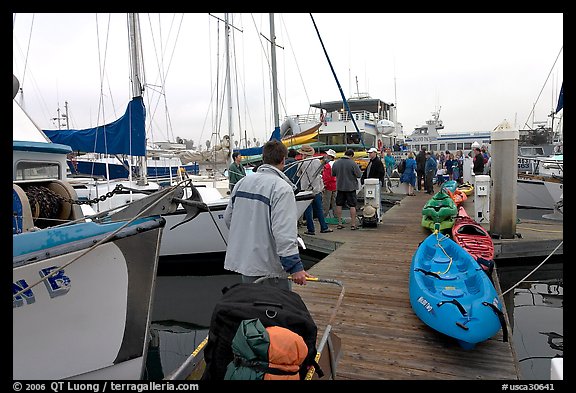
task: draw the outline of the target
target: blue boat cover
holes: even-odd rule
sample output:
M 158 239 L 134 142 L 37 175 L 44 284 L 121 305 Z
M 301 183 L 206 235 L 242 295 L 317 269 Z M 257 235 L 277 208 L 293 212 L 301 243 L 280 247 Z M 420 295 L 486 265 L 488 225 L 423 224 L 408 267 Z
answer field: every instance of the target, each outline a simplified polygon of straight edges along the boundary
M 257 147 L 241 149 L 236 149 L 233 151 L 239 151 L 242 156 L 252 156 L 261 155 L 263 147 L 259 146 Z M 280 132 L 280 128 L 276 127 L 273 132 L 269 140 L 281 140 Z
M 69 129 L 63 130 L 42 130 L 52 142 L 70 146 L 75 151 L 90 153 L 91 152 L 109 154 L 126 154 L 134 156 L 146 156 L 145 108 L 142 97 L 134 97 L 129 103 L 126 111 L 123 116 L 111 123 L 93 128 L 78 130 Z

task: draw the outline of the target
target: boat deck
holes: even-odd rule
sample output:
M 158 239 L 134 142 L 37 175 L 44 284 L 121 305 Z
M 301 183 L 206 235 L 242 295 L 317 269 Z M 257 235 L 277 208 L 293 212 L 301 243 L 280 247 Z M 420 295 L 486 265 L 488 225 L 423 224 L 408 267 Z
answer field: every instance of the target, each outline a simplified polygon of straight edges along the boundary
M 479 344 L 472 350 L 463 350 L 455 341 L 436 332 L 420 321 L 412 310 L 409 299 L 409 270 L 412 256 L 420 243 L 431 232 L 421 227 L 421 210 L 430 195 L 417 192 L 415 197 L 406 197 L 383 214 L 383 222 L 376 228 L 362 228 L 351 232 L 349 224 L 343 229 L 329 233 L 310 236 L 303 234 L 305 227 L 299 230 L 309 249 L 330 253 L 308 271 L 318 277 L 338 280 L 344 284 L 345 294 L 332 325 L 333 332 L 341 339 L 341 351 L 337 366 L 336 380 L 412 380 L 417 379 L 458 380 L 519 379 L 519 372 L 506 310 L 504 309 L 508 326 L 508 341 L 504 343 L 502 330 L 492 338 Z M 305 286 L 294 285 L 293 290 L 300 294 L 317 323 L 319 340 L 330 321 L 340 290 L 324 283 L 309 283 Z M 543 232 L 524 229 L 518 224 L 518 232 L 523 232 L 522 238 L 494 241 L 500 257 L 504 254 L 508 258 L 517 257 L 522 249 L 527 250 L 543 238 Z M 547 230 L 546 241 L 556 245 L 562 240 L 562 222 L 555 222 L 540 230 Z M 501 294 L 496 267 L 494 276 L 497 292 Z M 465 206 L 468 212 L 474 212 L 473 205 L 469 200 Z M 537 229 L 538 223 L 527 223 L 531 229 Z M 511 246 L 515 251 L 505 254 Z

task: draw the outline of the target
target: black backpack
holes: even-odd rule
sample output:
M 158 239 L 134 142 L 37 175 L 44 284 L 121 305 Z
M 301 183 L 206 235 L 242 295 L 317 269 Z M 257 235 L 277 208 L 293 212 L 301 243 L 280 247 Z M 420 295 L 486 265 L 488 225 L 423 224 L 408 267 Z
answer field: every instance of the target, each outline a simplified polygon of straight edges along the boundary
M 401 175 L 405 170 L 406 163 L 404 159 L 402 159 L 398 165 L 398 171 Z
M 265 327 L 274 326 L 279 326 L 289 329 L 302 337 L 308 348 L 308 354 L 300 368 L 300 379 L 304 379 L 308 370 L 309 366 L 313 366 L 320 377 L 324 374 L 315 361 L 316 353 L 317 327 L 303 301 L 297 293 L 268 285 L 257 283 L 241 283 L 222 289 L 223 297 L 214 307 L 208 337 L 208 341 L 204 350 L 204 358 L 206 365 L 201 380 L 223 380 L 229 363 L 233 360 L 233 355 L 231 343 L 242 320 L 258 318 Z

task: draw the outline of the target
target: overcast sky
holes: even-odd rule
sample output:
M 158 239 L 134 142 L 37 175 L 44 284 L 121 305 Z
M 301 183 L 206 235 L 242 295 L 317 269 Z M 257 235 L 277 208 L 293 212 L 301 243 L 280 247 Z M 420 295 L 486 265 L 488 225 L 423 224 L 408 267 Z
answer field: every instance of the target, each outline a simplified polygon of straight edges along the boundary
M 430 118 L 433 111 L 439 109 L 446 131 L 493 130 L 504 118 L 521 129 L 535 121 L 546 121 L 556 104 L 563 77 L 563 15 L 559 13 L 448 13 L 444 14 L 350 13 L 344 14 L 312 14 L 344 94 L 348 98 L 359 92 L 395 105 L 406 135 Z M 71 128 L 82 129 L 112 121 L 122 115 L 131 96 L 129 76 L 126 14 L 40 14 L 13 14 L 13 70 L 23 89 L 24 105 L 36 123 L 43 129 L 59 128 L 53 120 L 67 101 Z M 217 133 L 221 136 L 228 134 L 227 98 L 224 93 L 225 65 L 224 24 L 224 14 L 152 14 L 140 13 L 147 88 L 143 94 L 150 120 L 149 137 L 154 140 L 172 140 L 178 136 L 202 145 Z M 274 127 L 269 70 L 270 43 L 264 39 L 270 35 L 269 14 L 229 14 L 232 25 L 231 50 L 233 129 L 235 136 L 267 140 Z M 340 93 L 310 16 L 306 13 L 277 14 L 275 18 L 280 123 L 285 115 L 306 114 L 311 103 L 340 100 Z

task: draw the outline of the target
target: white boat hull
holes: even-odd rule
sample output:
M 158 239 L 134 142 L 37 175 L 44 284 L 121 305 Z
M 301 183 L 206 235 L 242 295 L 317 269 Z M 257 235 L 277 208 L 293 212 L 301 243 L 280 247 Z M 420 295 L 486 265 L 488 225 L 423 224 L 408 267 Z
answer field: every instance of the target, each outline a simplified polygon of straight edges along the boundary
M 187 216 L 183 208 L 179 208 L 176 212 L 163 216 L 166 220 L 166 228 L 163 233 L 160 249 L 161 262 L 168 259 L 175 260 L 183 258 L 189 261 L 191 256 L 212 255 L 216 257 L 220 254 L 225 255 L 229 231 L 224 220 L 224 212 L 228 203 L 228 197 L 210 202 L 204 202 L 209 206 L 210 212 L 201 212 L 192 220 L 179 226 L 172 230 L 173 226 L 181 222 Z M 299 193 L 297 201 L 298 218 L 302 215 L 314 197 L 310 191 Z M 203 262 L 200 256 L 196 261 Z M 204 196 L 202 188 L 198 188 Z
M 21 258 L 13 269 L 13 294 L 28 286 L 29 290 L 13 298 L 13 380 L 54 380 L 79 378 L 88 379 L 140 379 L 143 373 L 145 356 L 148 344 L 148 332 L 158 258 L 158 242 L 162 228 L 155 229 L 133 232 L 121 238 L 98 245 L 94 250 L 85 253 L 87 246 L 46 259 L 30 257 L 31 263 Z M 53 277 L 31 288 L 43 275 L 64 265 L 79 255 L 79 258 Z M 58 247 L 66 247 L 72 244 L 66 242 L 43 252 L 58 254 Z
M 166 227 L 161 238 L 160 254 L 161 264 L 172 262 L 187 262 L 194 261 L 200 263 L 205 263 L 211 260 L 222 260 L 226 250 L 229 231 L 224 221 L 224 212 L 228 203 L 229 197 L 223 197 L 221 190 L 209 183 L 205 183 L 205 186 L 197 186 L 196 188 L 200 194 L 203 202 L 209 206 L 209 212 L 201 212 L 193 219 L 172 229 L 176 225 L 184 220 L 187 214 L 181 204 L 174 213 L 163 215 L 166 220 Z M 116 183 L 134 189 L 138 188 L 134 182 L 115 180 L 108 185 L 104 183 L 98 184 L 97 189 L 94 185 L 84 188 L 78 182 L 74 187 L 80 199 L 92 199 L 101 196 L 114 189 Z M 131 201 L 143 198 L 146 194 L 136 192 L 132 193 L 125 191 L 105 200 L 92 205 L 96 211 L 105 211 L 109 209 L 124 206 Z M 312 201 L 313 196 L 310 191 L 302 191 L 296 196 L 298 213 L 298 217 L 302 216 L 305 210 Z M 149 191 L 154 191 L 159 186 L 151 184 L 140 188 Z M 189 189 L 185 188 L 185 199 L 188 195 Z
M 536 179 L 522 178 L 517 179 L 517 207 L 528 208 L 553 209 L 555 205 L 560 199 L 563 192 L 563 185 L 559 182 L 548 181 Z

